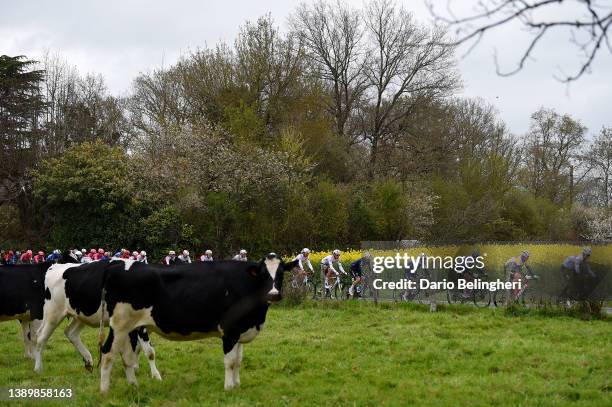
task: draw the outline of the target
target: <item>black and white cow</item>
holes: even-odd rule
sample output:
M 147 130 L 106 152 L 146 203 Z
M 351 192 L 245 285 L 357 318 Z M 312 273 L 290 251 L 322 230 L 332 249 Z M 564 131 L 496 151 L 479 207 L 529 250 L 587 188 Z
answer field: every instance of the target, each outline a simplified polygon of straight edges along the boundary
M 101 392 L 109 391 L 110 375 L 114 358 L 126 345 L 129 340 L 128 333 L 139 327 L 144 327 L 168 339 L 180 341 L 214 337 L 222 338 L 225 369 L 225 390 L 230 389 L 240 385 L 239 370 L 243 354 L 242 346 L 255 338 L 263 327 L 269 303 L 280 300 L 284 271 L 292 269 L 297 262 L 285 263 L 273 253 L 258 262 L 218 261 L 159 267 L 138 263 L 125 267 L 113 261 L 106 271 L 106 301 L 110 318 L 110 333 L 102 349 L 101 372 Z M 127 369 L 132 361 L 124 363 L 129 382 L 136 384 L 136 380 Z
M 0 321 L 17 320 L 21 323 L 26 357 L 33 358 L 33 349 L 36 342 L 36 333 L 43 317 L 44 283 L 45 272 L 53 263 L 47 262 L 31 265 L 9 265 L 0 267 Z
M 50 336 L 61 322 L 68 316 L 73 317 L 64 332 L 82 356 L 87 369 L 91 370 L 93 366 L 93 359 L 91 354 L 80 339 L 80 332 L 86 326 L 100 327 L 108 323 L 108 313 L 101 301 L 104 273 L 109 264 L 109 260 L 80 264 L 59 264 L 51 266 L 47 271 L 44 282 L 45 291 L 44 293 L 43 320 L 38 332 L 36 345 L 34 350 L 35 372 L 42 372 L 42 352 Z M 146 329 L 143 328 L 130 332 L 129 346 L 122 350 L 122 356 L 131 360 L 137 360 L 138 351 L 141 347 L 148 359 L 152 377 L 161 380 L 161 376 L 155 364 L 155 352 L 150 342 Z M 127 267 L 134 262 L 127 260 L 121 263 Z M 132 367 L 137 368 L 133 362 Z

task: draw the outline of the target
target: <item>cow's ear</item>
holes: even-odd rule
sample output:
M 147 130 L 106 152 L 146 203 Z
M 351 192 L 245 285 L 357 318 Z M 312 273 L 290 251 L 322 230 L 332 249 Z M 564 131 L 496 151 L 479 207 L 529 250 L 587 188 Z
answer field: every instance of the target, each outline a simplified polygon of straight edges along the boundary
M 299 260 L 295 260 L 287 263 L 284 263 L 284 270 L 291 270 L 299 265 Z
M 247 269 L 246 271 L 253 277 L 257 277 L 261 272 L 262 267 L 258 264 L 259 265 L 250 265 Z

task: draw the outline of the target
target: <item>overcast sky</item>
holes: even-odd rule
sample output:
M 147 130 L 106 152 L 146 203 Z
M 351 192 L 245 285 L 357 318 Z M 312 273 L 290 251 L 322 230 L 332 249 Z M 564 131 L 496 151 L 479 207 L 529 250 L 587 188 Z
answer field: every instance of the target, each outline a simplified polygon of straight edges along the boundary
M 89 72 L 102 73 L 112 94 L 125 95 L 138 73 L 173 64 L 178 57 L 198 48 L 212 46 L 220 41 L 233 42 L 240 25 L 270 12 L 277 24 L 284 30 L 287 18 L 301 0 L 178 0 L 170 1 L 148 0 L 126 0 L 83 1 L 79 0 L 29 1 L 0 0 L 0 54 L 23 55 L 37 60 L 46 50 L 60 54 L 83 73 Z M 489 36 L 465 58 L 458 60 L 464 84 L 462 95 L 482 98 L 495 106 L 513 133 L 520 135 L 528 130 L 530 114 L 542 106 L 554 108 L 562 113 L 569 113 L 583 122 L 592 134 L 604 126 L 612 126 L 612 55 L 604 48 L 590 73 L 568 87 L 553 78 L 561 66 L 569 74 L 577 67 L 579 53 L 569 45 L 567 32 L 556 34 L 537 49 L 535 61 L 530 61 L 525 69 L 515 76 L 504 78 L 496 76 L 493 55 L 496 49 L 503 66 L 512 68 L 527 38 L 517 26 L 508 26 Z M 431 18 L 422 0 L 397 1 L 414 13 L 418 20 L 426 24 Z M 475 0 L 456 0 L 458 14 L 465 11 L 468 4 L 474 4 Z M 362 0 L 350 0 L 356 7 L 361 6 Z M 438 4 L 444 8 L 447 0 L 439 0 Z

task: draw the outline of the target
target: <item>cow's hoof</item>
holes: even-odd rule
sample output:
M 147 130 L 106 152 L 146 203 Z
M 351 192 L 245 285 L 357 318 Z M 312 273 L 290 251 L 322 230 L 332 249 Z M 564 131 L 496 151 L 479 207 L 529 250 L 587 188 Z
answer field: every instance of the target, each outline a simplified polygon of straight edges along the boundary
M 84 366 L 86 370 L 90 373 L 94 372 L 93 371 L 93 364 L 90 362 L 85 362 L 85 365 Z
M 154 372 L 153 374 L 152 372 L 152 377 L 157 380 L 160 381 L 162 381 L 162 378 L 159 372 Z

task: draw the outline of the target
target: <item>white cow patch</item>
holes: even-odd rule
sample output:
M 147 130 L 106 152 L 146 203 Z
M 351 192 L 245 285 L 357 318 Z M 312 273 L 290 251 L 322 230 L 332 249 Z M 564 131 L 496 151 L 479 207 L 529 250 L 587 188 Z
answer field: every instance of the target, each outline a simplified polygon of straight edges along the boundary
M 274 258 L 270 259 L 266 259 L 264 262 L 269 273 L 272 279 L 273 280 L 274 280 L 279 266 L 281 261 L 277 258 Z
M 114 258 L 113 257 L 113 261 L 118 261 L 116 260 L 123 261 L 125 264 L 125 270 L 128 271 L 129 271 L 133 264 L 136 263 L 136 260 L 130 259 L 124 259 L 118 258 L 120 259 Z
M 257 327 L 253 327 L 248 329 L 248 330 L 241 334 L 239 339 L 239 343 L 248 343 L 254 340 L 259 333 L 261 327 L 260 325 L 260 329 L 257 329 Z

